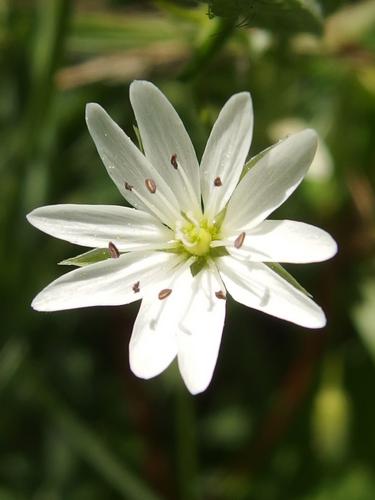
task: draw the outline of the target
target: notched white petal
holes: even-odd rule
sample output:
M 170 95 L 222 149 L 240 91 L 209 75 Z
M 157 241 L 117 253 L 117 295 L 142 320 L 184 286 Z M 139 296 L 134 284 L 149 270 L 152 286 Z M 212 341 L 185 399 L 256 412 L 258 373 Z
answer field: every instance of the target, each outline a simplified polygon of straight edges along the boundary
M 246 92 L 242 92 L 231 97 L 223 107 L 211 132 L 201 163 L 201 175 L 202 195 L 206 214 L 212 218 L 224 208 L 238 181 L 248 153 L 252 138 L 253 120 L 253 112 L 250 94 Z
M 130 87 L 130 98 L 139 129 L 146 157 L 150 160 L 158 172 L 168 184 L 177 198 L 181 209 L 185 211 L 192 210 L 197 214 L 201 213 L 200 204 L 200 192 L 199 167 L 195 151 L 188 134 L 181 120 L 172 105 L 160 90 L 150 82 L 144 81 L 134 81 Z M 170 168 L 171 162 L 174 168 Z
M 204 269 L 194 277 L 187 278 L 182 292 L 184 296 L 184 309 L 178 323 L 178 362 L 181 374 L 187 387 L 193 395 L 204 391 L 210 383 L 218 356 L 225 315 L 225 300 L 218 300 L 223 298 L 222 284 L 215 273 L 208 269 Z
M 181 260 L 180 256 L 164 252 L 131 252 L 114 259 L 109 259 L 77 269 L 62 276 L 49 285 L 37 295 L 32 303 L 33 308 L 40 311 L 53 311 L 104 305 L 120 305 L 132 302 L 139 299 L 156 282 L 163 280 Z
M 86 119 L 89 131 L 95 143 L 98 152 L 109 174 L 123 195 L 134 207 L 142 209 L 155 215 L 172 228 L 174 221 L 174 214 L 179 212 L 179 205 L 173 192 L 148 160 L 138 149 L 122 130 L 98 104 L 91 103 L 86 106 Z M 144 182 L 150 178 L 158 187 L 158 197 L 151 199 L 152 192 Z
M 240 182 L 236 188 L 228 204 L 221 232 L 227 236 L 241 229 L 254 227 L 262 221 L 288 198 L 303 179 L 314 157 L 317 145 L 317 134 L 312 130 L 308 129 L 291 136 L 270 148 L 250 170 Z
M 168 313 L 169 301 L 162 301 L 158 300 L 153 289 L 143 299 L 134 325 L 129 347 L 129 362 L 132 372 L 137 376 L 146 379 L 156 376 L 166 369 L 176 356 L 177 352 L 177 347 L 175 327 L 175 323 L 170 321 L 170 317 Z
M 183 289 L 184 279 L 180 272 L 183 265 L 178 266 L 163 280 L 156 282 L 148 290 L 143 299 L 133 330 L 129 346 L 129 356 L 130 368 L 137 376 L 147 379 L 158 375 L 170 364 L 177 354 L 177 324 L 183 311 L 185 300 Z
M 57 238 L 63 239 L 72 243 L 84 246 L 98 248 L 107 248 L 110 240 L 119 251 L 137 250 L 161 247 L 174 238 L 174 234 L 149 213 L 131 208 L 118 206 L 66 204 L 67 205 L 54 205 L 37 208 L 27 215 L 28 221 L 42 231 Z
M 222 278 L 229 294 L 237 301 L 245 305 L 305 327 L 314 329 L 325 327 L 326 319 L 323 310 L 313 301 L 282 278 L 263 263 L 240 261 L 230 256 L 218 258 L 218 264 Z
M 334 256 L 337 251 L 337 244 L 327 232 L 317 227 L 301 222 L 285 220 L 266 220 L 248 231 L 246 239 L 241 247 L 235 244 L 237 240 L 234 235 L 228 240 L 233 242 L 233 247 L 227 246 L 228 250 L 232 255 L 253 261 L 268 262 L 302 263 L 317 262 L 326 260 Z

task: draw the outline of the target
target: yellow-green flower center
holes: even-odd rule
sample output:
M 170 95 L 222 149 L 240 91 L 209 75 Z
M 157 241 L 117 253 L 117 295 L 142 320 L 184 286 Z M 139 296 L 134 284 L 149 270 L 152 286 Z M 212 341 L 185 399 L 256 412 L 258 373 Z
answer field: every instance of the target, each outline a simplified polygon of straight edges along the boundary
M 178 232 L 177 236 L 180 240 L 185 250 L 192 255 L 201 256 L 209 255 L 211 240 L 216 239 L 218 230 L 215 224 L 210 224 L 203 218 L 199 223 L 187 222 Z

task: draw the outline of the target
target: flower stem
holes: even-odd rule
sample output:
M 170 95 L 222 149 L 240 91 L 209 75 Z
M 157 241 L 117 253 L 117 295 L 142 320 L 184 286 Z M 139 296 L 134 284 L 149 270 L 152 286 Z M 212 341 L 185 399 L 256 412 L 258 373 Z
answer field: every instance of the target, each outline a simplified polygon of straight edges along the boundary
M 229 38 L 236 26 L 236 19 L 220 18 L 212 21 L 211 20 L 212 26 L 202 44 L 196 49 L 195 53 L 178 78 L 182 81 L 189 81 L 204 69 L 217 52 L 219 51 Z
M 195 415 L 193 402 L 193 398 L 187 391 L 181 382 L 176 390 L 176 451 L 177 455 L 176 459 L 178 470 L 178 481 L 179 493 L 178 497 L 182 500 L 199 500 L 201 497 L 199 491 L 197 475 L 198 469 L 198 451 L 195 420 Z

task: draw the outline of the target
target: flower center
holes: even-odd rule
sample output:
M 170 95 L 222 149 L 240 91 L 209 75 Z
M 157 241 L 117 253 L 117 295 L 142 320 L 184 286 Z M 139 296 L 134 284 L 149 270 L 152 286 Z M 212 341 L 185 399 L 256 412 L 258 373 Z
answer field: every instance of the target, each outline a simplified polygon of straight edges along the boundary
M 176 229 L 176 236 L 181 242 L 186 251 L 193 255 L 200 256 L 206 256 L 210 251 L 210 247 L 211 241 L 217 236 L 217 230 L 216 226 L 208 223 L 204 218 L 200 221 L 190 221 L 190 217 L 187 223 Z

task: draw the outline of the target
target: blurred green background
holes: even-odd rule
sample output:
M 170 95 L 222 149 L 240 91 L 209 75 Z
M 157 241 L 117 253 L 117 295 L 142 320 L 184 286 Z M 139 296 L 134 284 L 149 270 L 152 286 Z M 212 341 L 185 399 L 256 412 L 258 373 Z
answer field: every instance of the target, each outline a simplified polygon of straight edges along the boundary
M 375 50 L 375 1 L 217 0 L 208 1 L 44 0 L 0 0 L 0 219 L 1 241 L 0 428 L 0 500 L 204 499 L 305 500 L 372 500 L 375 496 L 375 227 Z M 321 138 L 320 151 L 307 179 L 274 217 L 301 220 L 327 229 L 339 243 L 339 253 L 333 260 L 319 264 L 287 267 L 325 309 L 329 322 L 324 330 L 310 331 L 251 310 L 230 300 L 220 355 L 212 383 L 206 392 L 194 398 L 184 388 L 174 365 L 153 381 L 138 380 L 129 370 L 127 347 L 138 304 L 121 307 L 86 309 L 47 314 L 33 312 L 29 304 L 35 294 L 64 271 L 56 263 L 82 250 L 42 234 L 27 224 L 24 214 L 44 204 L 69 203 L 123 204 L 123 200 L 107 176 L 84 123 L 84 105 L 90 101 L 100 102 L 132 138 L 134 119 L 128 97 L 128 85 L 134 79 L 150 79 L 162 89 L 180 112 L 200 156 L 213 123 L 224 101 L 236 91 L 250 90 L 255 108 L 255 128 L 252 155 L 291 132 L 307 126 L 317 129 Z

